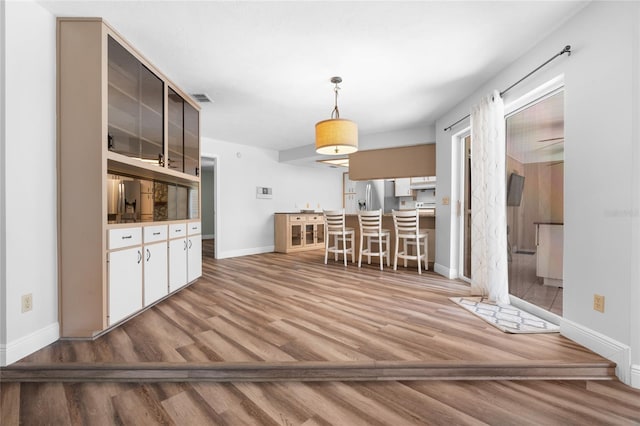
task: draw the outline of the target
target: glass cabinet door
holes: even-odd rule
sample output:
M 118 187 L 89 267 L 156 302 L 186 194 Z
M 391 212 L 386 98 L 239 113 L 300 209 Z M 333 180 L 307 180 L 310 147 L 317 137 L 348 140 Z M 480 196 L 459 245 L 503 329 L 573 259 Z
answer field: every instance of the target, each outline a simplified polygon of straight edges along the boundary
M 324 224 L 316 224 L 316 243 L 319 244 L 324 244 Z
M 303 238 L 302 234 L 303 232 L 303 225 L 301 224 L 292 224 L 291 226 L 290 247 L 298 247 L 302 246 Z
M 184 172 L 194 176 L 199 176 L 200 168 L 199 160 L 200 158 L 199 145 L 199 114 L 197 110 L 187 102 L 184 102 Z
M 164 148 L 164 134 L 163 130 L 164 114 L 163 109 L 164 103 L 163 82 L 115 40 L 109 36 L 108 43 L 108 149 L 121 154 L 140 159 L 150 164 L 161 165 Z
M 305 245 L 313 245 L 314 243 L 314 224 L 309 224 L 305 225 Z
M 169 150 L 168 155 L 168 168 L 182 172 L 184 169 L 184 102 L 183 98 L 176 93 L 173 89 L 169 88 L 168 93 L 168 146 Z

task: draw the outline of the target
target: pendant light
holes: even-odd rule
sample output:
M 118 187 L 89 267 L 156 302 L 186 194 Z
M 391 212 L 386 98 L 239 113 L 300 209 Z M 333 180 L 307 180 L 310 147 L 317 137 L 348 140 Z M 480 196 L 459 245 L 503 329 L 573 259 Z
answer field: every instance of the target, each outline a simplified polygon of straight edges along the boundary
M 334 83 L 335 103 L 330 119 L 318 122 L 315 127 L 316 133 L 316 152 L 320 154 L 331 155 L 346 155 L 357 151 L 358 147 L 358 133 L 357 124 L 350 120 L 340 118 L 337 102 L 339 88 L 338 84 L 342 82 L 341 77 L 332 77 L 330 81 Z

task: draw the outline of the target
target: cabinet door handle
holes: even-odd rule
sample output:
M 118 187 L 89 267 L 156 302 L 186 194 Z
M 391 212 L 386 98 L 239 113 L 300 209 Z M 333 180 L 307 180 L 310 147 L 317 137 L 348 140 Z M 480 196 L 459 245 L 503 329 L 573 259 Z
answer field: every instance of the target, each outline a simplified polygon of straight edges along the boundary
M 154 236 L 162 234 L 159 232 L 154 232 L 153 234 Z
M 142 254 L 140 250 L 137 251 L 138 255 L 138 258 L 137 263 L 139 264 L 141 262 L 142 258 Z
M 150 260 L 151 254 L 149 250 L 150 249 L 146 249 L 147 255 L 146 261 L 148 262 Z
M 189 242 L 188 248 L 191 249 L 192 245 L 192 241 L 190 239 Z
M 131 239 L 132 237 L 132 235 L 125 235 L 127 236 L 122 236 L 123 241 L 125 239 Z
M 184 244 L 184 250 L 187 250 L 187 242 L 185 239 Z

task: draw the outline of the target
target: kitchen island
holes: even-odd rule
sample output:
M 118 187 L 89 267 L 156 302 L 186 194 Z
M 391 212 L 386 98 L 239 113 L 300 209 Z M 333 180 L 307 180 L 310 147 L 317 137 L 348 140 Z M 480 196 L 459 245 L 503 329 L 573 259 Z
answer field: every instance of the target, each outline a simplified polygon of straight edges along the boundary
M 432 270 L 435 256 L 435 209 L 421 209 L 419 223 L 421 229 L 425 229 L 429 231 L 428 242 L 428 252 L 429 269 Z M 390 230 L 390 240 L 391 268 L 393 265 L 393 258 L 395 247 L 395 233 L 392 213 L 385 213 L 383 216 L 383 229 Z M 359 241 L 360 237 L 358 215 L 356 214 L 346 214 L 346 227 L 352 227 L 355 231 L 355 238 L 354 245 L 356 252 L 356 260 L 359 252 Z M 379 257 L 372 257 L 371 262 L 378 265 Z M 408 260 L 408 266 L 415 265 L 415 261 Z M 401 268 L 403 260 L 399 259 L 398 263 Z M 366 256 L 363 256 L 363 263 L 367 262 Z M 373 246 L 375 251 L 375 243 Z
M 283 253 L 311 250 L 324 250 L 324 217 L 322 212 L 308 213 L 283 212 L 275 214 L 275 251 Z M 432 270 L 435 254 L 435 209 L 420 209 L 420 228 L 429 230 L 428 245 L 428 261 Z M 392 264 L 395 245 L 395 233 L 392 213 L 384 213 L 383 218 L 383 229 L 390 230 L 390 244 L 391 262 Z M 354 246 L 357 260 L 359 250 L 359 240 L 360 236 L 358 218 L 358 214 L 346 214 L 346 226 L 355 229 L 355 237 Z M 379 257 L 372 257 L 372 263 L 378 264 Z M 415 266 L 415 261 L 408 261 L 408 266 Z M 363 256 L 363 263 L 367 263 L 367 258 Z M 402 265 L 402 260 L 398 262 Z

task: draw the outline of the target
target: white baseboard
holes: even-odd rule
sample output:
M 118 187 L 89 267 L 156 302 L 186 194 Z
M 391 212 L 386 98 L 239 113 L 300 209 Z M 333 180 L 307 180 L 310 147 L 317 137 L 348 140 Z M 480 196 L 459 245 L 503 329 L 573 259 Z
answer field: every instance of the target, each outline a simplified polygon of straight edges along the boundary
M 560 326 L 560 331 L 562 335 L 576 342 L 607 359 L 616 363 L 616 375 L 624 384 L 631 385 L 631 368 L 630 355 L 631 351 L 630 347 L 619 342 L 609 337 L 566 319 L 562 319 Z M 640 374 L 640 369 L 636 371 Z M 638 384 L 640 384 L 639 378 Z
M 458 278 L 458 271 L 455 269 L 451 269 L 447 267 L 437 263 L 434 263 L 434 272 L 435 272 L 450 279 Z
M 256 254 L 269 253 L 274 252 L 275 247 L 272 244 L 271 246 L 251 248 L 238 250 L 232 250 L 220 252 L 216 257 L 218 259 L 222 259 L 226 258 L 237 257 Z
M 631 366 L 631 370 L 630 372 L 631 378 L 630 385 L 635 388 L 640 389 L 640 365 L 636 364 L 635 364 Z
M 55 322 L 28 335 L 24 336 L 5 345 L 0 345 L 0 366 L 5 366 L 11 364 L 32 353 L 58 340 L 60 335 L 59 323 Z

